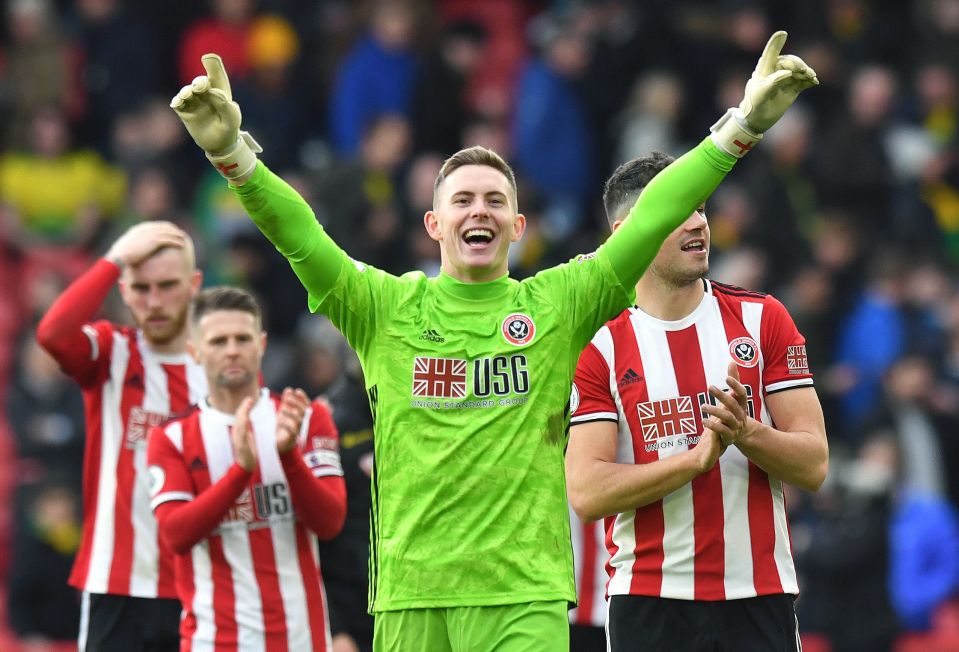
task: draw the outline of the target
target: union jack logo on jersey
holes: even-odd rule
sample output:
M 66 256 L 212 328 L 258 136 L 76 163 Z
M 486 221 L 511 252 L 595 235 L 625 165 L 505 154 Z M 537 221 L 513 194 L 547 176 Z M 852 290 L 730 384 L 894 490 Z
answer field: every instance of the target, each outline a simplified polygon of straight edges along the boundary
M 696 434 L 695 416 L 691 398 L 687 396 L 682 396 L 658 401 L 650 401 L 637 404 L 639 416 L 645 442 L 650 442 L 662 438 L 677 436 L 686 436 Z
M 787 353 L 786 357 L 788 373 L 797 375 L 800 374 L 807 374 L 809 371 L 808 359 L 805 345 L 787 346 Z
M 463 359 L 454 359 L 416 356 L 414 362 L 412 392 L 415 397 L 450 398 L 464 398 L 466 394 L 467 372 L 467 362 Z

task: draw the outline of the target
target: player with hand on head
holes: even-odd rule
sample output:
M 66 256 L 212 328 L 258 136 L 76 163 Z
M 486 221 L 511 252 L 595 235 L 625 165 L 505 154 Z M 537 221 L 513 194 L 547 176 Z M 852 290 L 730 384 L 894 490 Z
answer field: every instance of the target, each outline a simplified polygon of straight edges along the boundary
M 822 411 L 807 362 L 804 340 L 783 305 L 771 296 L 707 280 L 710 233 L 703 206 L 698 208 L 668 237 L 636 287 L 636 304 L 602 327 L 581 355 L 574 382 L 570 439 L 566 459 L 569 502 L 585 522 L 605 518 L 609 599 L 607 631 L 611 651 L 801 650 L 793 602 L 798 589 L 786 519 L 783 482 L 814 492 L 823 483 L 828 465 L 828 449 Z M 657 152 L 621 165 L 608 180 L 603 198 L 614 233 L 645 186 L 673 161 L 670 156 Z
M 338 449 L 338 436 L 328 411 L 319 401 L 311 404 L 303 391 L 286 388 L 279 397 L 260 387 L 259 379 L 267 335 L 262 331 L 260 309 L 252 295 L 237 288 L 222 287 L 203 290 L 193 303 L 191 351 L 204 370 L 211 391 L 192 412 L 151 431 L 148 454 L 152 501 L 161 537 L 176 554 L 176 583 L 184 614 L 180 628 L 184 649 L 328 650 L 331 640 L 315 538 L 330 539 L 341 530 L 346 512 L 346 495 Z
M 193 242 L 182 229 L 165 220 L 137 223 L 116 240 L 103 258 L 66 288 L 37 326 L 37 340 L 83 390 L 86 414 L 86 438 L 83 481 L 83 535 L 69 582 L 83 592 L 79 648 L 85 652 L 147 649 L 177 651 L 180 604 L 176 598 L 171 552 L 159 544 L 155 522 L 149 507 L 149 490 L 146 472 L 146 441 L 149 428 L 196 403 L 206 392 L 206 378 L 186 351 L 189 302 L 200 289 L 201 273 L 196 270 Z M 113 286 L 118 283 L 121 298 L 131 312 L 135 329 L 94 318 Z
M 629 294 L 666 237 L 705 201 L 735 163 L 803 90 L 817 82 L 809 68 L 779 55 L 785 33 L 773 37 L 747 90 L 748 98 L 715 126 L 712 134 L 650 184 L 616 233 L 594 253 L 544 271 L 519 283 L 508 276 L 508 249 L 523 236 L 526 218 L 518 211 L 514 173 L 498 154 L 481 147 L 466 148 L 446 160 L 435 182 L 433 207 L 424 216 L 425 229 L 441 248 L 441 273 L 433 279 L 416 272 L 397 277 L 351 259 L 327 236 L 303 198 L 256 159 L 257 144 L 240 130 L 240 110 L 232 101 L 225 71 L 216 54 L 202 58 L 207 73 L 182 89 L 170 103 L 194 139 L 230 183 L 258 227 L 287 259 L 309 294 L 309 306 L 326 314 L 360 356 L 375 422 L 375 460 L 371 525 L 370 609 L 375 615 L 375 650 L 565 649 L 568 645 L 567 605 L 575 600 L 563 466 L 570 385 L 580 351 L 599 327 L 629 304 Z

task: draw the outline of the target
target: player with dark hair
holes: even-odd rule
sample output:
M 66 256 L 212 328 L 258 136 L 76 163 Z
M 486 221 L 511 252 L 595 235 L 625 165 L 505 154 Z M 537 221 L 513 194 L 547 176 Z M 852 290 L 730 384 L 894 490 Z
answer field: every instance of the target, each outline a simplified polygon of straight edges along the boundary
M 266 343 L 259 306 L 250 294 L 237 288 L 223 287 L 202 290 L 193 304 L 190 350 L 204 370 L 210 387 L 209 395 L 189 414 L 151 430 L 148 454 L 152 501 L 162 538 L 176 554 L 176 583 L 184 614 L 180 627 L 184 650 L 328 650 L 331 639 L 315 538 L 330 539 L 341 530 L 346 511 L 345 487 L 338 451 L 338 436 L 328 411 L 320 402 L 310 403 L 303 390 L 286 388 L 279 397 L 260 387 L 259 379 Z
M 194 245 L 186 232 L 169 222 L 151 221 L 134 225 L 112 244 L 107 254 L 63 292 L 37 326 L 37 340 L 82 388 L 86 414 L 86 437 L 83 480 L 83 535 L 69 583 L 83 591 L 79 645 L 81 652 L 147 649 L 161 651 L 177 651 L 180 604 L 176 598 L 171 552 L 159 543 L 155 522 L 149 508 L 149 489 L 146 474 L 146 446 L 148 429 L 175 413 L 184 411 L 206 393 L 206 379 L 186 351 L 188 312 L 191 299 L 200 290 L 201 274 L 195 267 Z M 121 297 L 131 313 L 137 328 L 125 327 L 94 318 L 113 286 L 118 283 Z
M 785 111 L 802 90 L 817 83 L 814 73 L 797 58 L 779 55 L 786 35 L 780 31 L 769 41 L 741 103 L 713 126 L 713 133 L 649 186 L 617 233 L 598 250 L 520 282 L 508 277 L 508 249 L 523 236 L 527 220 L 518 210 L 515 179 L 507 163 L 485 147 L 470 147 L 449 157 L 436 180 L 433 207 L 424 216 L 426 231 L 440 245 L 441 273 L 433 279 L 416 272 L 397 277 L 349 258 L 326 234 L 301 196 L 256 160 L 256 142 L 240 128 L 239 106 L 232 102 L 227 76 L 217 55 L 203 57 L 207 73 L 182 89 L 170 103 L 209 159 L 231 183 L 256 225 L 287 258 L 309 294 L 309 308 L 323 312 L 342 331 L 361 359 L 375 423 L 375 464 L 372 483 L 370 609 L 376 616 L 374 646 L 376 650 L 556 650 L 568 648 L 567 606 L 575 600 L 563 466 L 570 384 L 578 355 L 598 327 L 629 304 L 629 293 L 667 235 L 710 195 L 733 165 Z
M 702 205 L 669 235 L 636 286 L 636 303 L 601 328 L 580 358 L 573 387 L 571 430 L 566 460 L 569 502 L 585 522 L 605 519 L 609 601 L 607 629 L 611 651 L 673 651 L 681 650 L 801 650 L 793 602 L 798 588 L 785 512 L 783 482 L 814 492 L 824 481 L 829 461 L 822 411 L 807 362 L 804 340 L 783 305 L 771 296 L 707 280 L 710 232 Z M 657 152 L 621 165 L 607 181 L 603 199 L 614 234 L 622 226 L 632 204 L 651 180 L 668 168 L 673 158 Z

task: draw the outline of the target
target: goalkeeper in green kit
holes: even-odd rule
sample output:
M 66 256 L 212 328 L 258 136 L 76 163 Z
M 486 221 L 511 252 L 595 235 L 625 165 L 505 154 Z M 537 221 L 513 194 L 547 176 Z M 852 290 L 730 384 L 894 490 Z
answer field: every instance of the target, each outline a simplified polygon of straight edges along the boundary
M 203 56 L 206 73 L 181 90 L 170 102 L 199 146 L 232 185 L 257 226 L 287 259 L 309 294 L 309 309 L 328 315 L 360 356 L 375 424 L 375 464 L 372 485 L 369 609 L 375 616 L 375 650 L 484 651 L 552 651 L 568 649 L 567 608 L 575 599 L 563 460 L 568 421 L 571 382 L 579 354 L 599 327 L 629 304 L 631 291 L 666 237 L 704 202 L 732 167 L 782 115 L 802 90 L 818 83 L 814 72 L 797 57 L 779 54 L 787 34 L 778 31 L 769 41 L 738 107 L 729 110 L 713 127 L 711 135 L 651 181 L 622 225 L 598 250 L 519 282 L 508 277 L 508 246 L 522 237 L 526 218 L 518 212 L 515 181 L 510 167 L 494 152 L 477 146 L 461 150 L 446 161 L 436 179 L 432 209 L 424 217 L 425 228 L 441 249 L 441 273 L 432 279 L 417 271 L 397 277 L 353 260 L 329 238 L 302 197 L 255 158 L 260 147 L 240 126 L 240 114 L 218 55 Z

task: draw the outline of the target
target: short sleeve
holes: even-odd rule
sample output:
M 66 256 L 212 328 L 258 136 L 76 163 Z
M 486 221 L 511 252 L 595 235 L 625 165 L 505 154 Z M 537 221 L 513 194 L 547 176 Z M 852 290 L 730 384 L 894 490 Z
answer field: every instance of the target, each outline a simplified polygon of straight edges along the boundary
M 343 476 L 343 470 L 340 457 L 338 433 L 329 410 L 324 400 L 317 400 L 312 403 L 309 418 L 305 422 L 306 433 L 302 433 L 302 452 L 304 461 L 314 477 Z
M 618 411 L 610 389 L 609 370 L 608 363 L 594 344 L 590 343 L 582 352 L 575 373 L 571 399 L 571 425 L 601 420 L 619 422 Z
M 771 296 L 767 296 L 761 326 L 761 346 L 764 361 L 763 388 L 766 394 L 802 386 L 813 386 L 813 378 L 808 361 L 805 338 L 800 332 L 783 304 Z
M 182 454 L 182 422 L 174 421 L 164 427 L 153 427 L 148 436 L 147 461 L 149 478 L 151 510 L 156 510 L 158 505 L 171 501 L 190 501 L 195 497 L 193 484 Z

